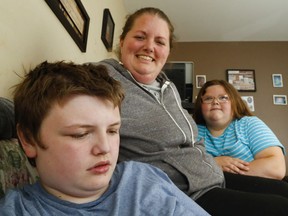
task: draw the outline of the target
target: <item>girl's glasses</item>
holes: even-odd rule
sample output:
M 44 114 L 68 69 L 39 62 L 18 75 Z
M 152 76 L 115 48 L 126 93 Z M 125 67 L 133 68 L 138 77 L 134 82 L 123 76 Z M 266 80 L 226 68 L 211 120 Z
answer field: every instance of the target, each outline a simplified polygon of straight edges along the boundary
M 224 95 L 222 96 L 214 97 L 210 96 L 204 97 L 202 99 L 202 103 L 207 104 L 211 104 L 215 99 L 220 103 L 225 103 L 229 101 L 229 99 L 228 95 Z

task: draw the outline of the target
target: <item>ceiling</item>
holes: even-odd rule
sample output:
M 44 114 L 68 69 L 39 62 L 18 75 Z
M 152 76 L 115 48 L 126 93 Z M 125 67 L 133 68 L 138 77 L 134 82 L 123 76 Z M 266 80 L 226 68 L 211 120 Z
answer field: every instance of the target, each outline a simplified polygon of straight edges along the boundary
M 164 11 L 169 17 L 175 28 L 175 34 L 178 42 L 195 42 L 218 41 L 288 41 L 288 0 L 123 0 L 125 7 L 129 14 L 142 7 L 157 7 Z

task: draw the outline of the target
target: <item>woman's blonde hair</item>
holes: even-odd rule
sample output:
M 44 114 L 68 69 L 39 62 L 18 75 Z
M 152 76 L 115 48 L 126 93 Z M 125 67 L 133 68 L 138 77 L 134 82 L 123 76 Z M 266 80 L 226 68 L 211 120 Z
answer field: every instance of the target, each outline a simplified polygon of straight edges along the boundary
M 125 38 L 128 32 L 132 29 L 134 24 L 137 19 L 138 18 L 144 14 L 156 15 L 160 18 L 164 20 L 167 24 L 169 29 L 169 42 L 170 50 L 173 46 L 173 45 L 175 38 L 174 31 L 174 27 L 171 22 L 167 15 L 161 10 L 157 8 L 149 7 L 144 7 L 146 8 L 142 8 L 136 11 L 132 14 L 127 16 L 127 19 L 122 29 L 122 32 L 120 36 L 120 41 L 123 41 Z M 121 59 L 121 53 L 119 45 L 118 46 L 117 50 L 116 48 L 116 53 L 119 59 Z

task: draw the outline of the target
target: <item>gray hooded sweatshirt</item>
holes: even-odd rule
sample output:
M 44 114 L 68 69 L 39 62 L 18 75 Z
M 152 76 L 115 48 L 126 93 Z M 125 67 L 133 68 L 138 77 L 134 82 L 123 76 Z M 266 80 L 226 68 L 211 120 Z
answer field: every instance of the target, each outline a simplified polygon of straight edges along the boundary
M 202 140 L 197 141 L 197 127 L 194 121 L 188 112 L 182 108 L 179 94 L 174 84 L 168 80 L 167 76 L 162 72 L 158 75 L 157 80 L 160 84 L 161 88 L 161 96 L 159 100 L 145 88 L 135 81 L 129 72 L 117 61 L 113 59 L 109 59 L 96 63 L 105 65 L 108 69 L 110 75 L 121 83 L 125 91 L 125 98 L 121 107 L 121 111 L 120 148 L 119 161 L 135 160 L 151 164 L 163 170 L 179 188 L 194 200 L 198 198 L 206 192 L 215 187 L 224 187 L 224 178 L 223 173 L 219 166 L 214 161 L 213 157 L 207 154 Z

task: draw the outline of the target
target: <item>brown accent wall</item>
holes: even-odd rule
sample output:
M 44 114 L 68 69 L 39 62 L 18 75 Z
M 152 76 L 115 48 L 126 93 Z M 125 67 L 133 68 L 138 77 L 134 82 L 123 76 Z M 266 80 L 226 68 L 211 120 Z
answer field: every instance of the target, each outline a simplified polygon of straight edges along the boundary
M 274 132 L 285 147 L 288 153 L 288 105 L 284 106 L 273 104 L 273 94 L 278 95 L 288 95 L 288 42 L 180 42 L 175 44 L 174 48 L 172 50 L 168 61 L 190 61 L 194 62 L 194 81 L 195 79 L 195 75 L 206 75 L 206 80 L 217 79 L 226 79 L 226 69 L 255 69 L 256 79 L 256 92 L 239 92 L 243 96 L 253 96 L 254 100 L 255 110 L 254 114 L 263 120 Z M 272 84 L 272 74 L 282 74 L 284 87 L 280 88 L 274 88 Z M 198 92 L 198 89 L 194 89 L 194 99 Z M 286 155 L 286 165 L 288 169 L 288 160 Z

